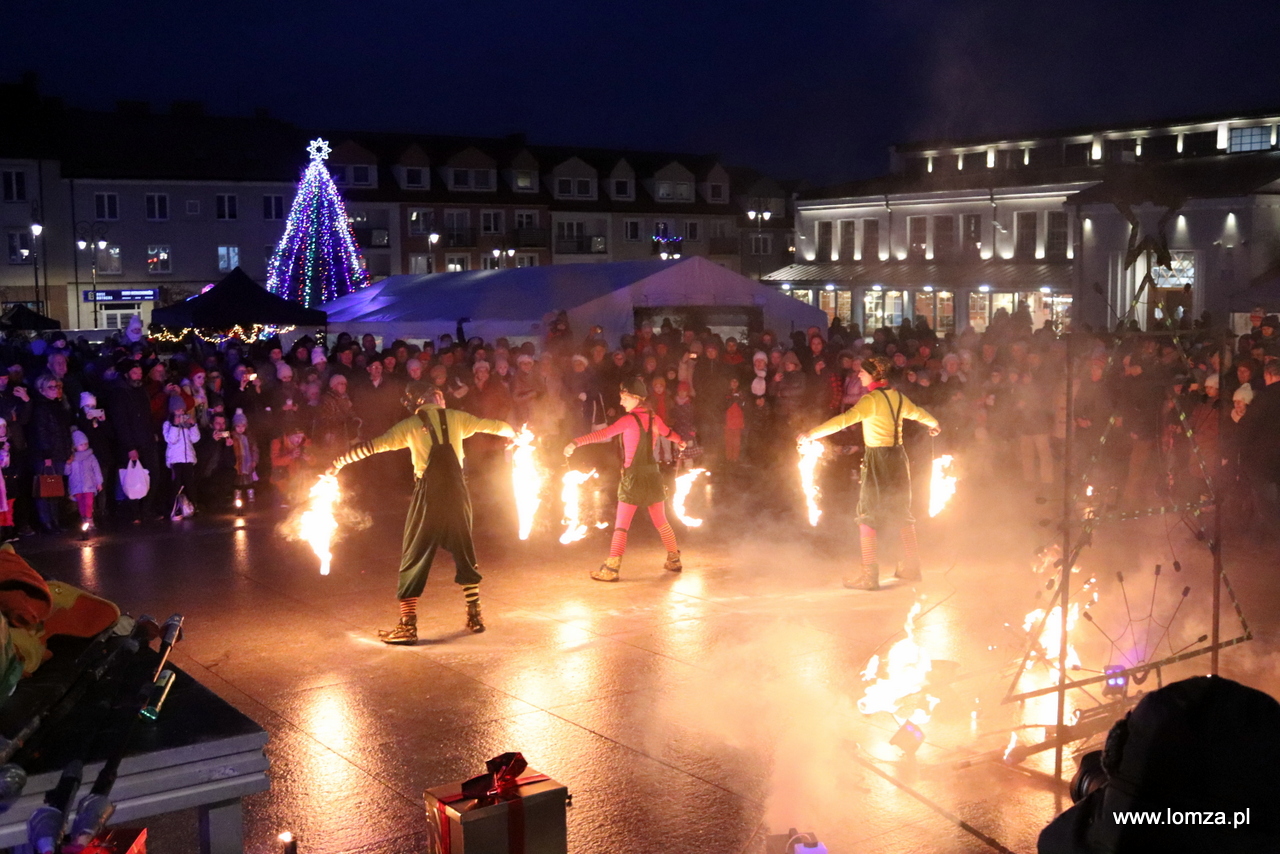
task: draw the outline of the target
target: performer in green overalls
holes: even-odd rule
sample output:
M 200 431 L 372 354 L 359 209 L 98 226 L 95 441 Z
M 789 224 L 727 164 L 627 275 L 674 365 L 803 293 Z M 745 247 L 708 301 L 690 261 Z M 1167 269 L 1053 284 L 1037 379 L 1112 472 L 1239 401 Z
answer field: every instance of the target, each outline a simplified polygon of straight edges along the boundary
M 505 421 L 478 418 L 461 410 L 445 410 L 443 392 L 427 383 L 413 382 L 406 387 L 404 404 L 416 414 L 401 421 L 379 437 L 358 444 L 334 461 L 329 471 L 334 474 L 344 466 L 381 452 L 409 447 L 417 480 L 405 524 L 398 591 L 401 620 L 392 630 L 379 631 L 380 638 L 387 644 L 414 644 L 417 639 L 416 603 L 424 588 L 436 550 L 442 546 L 453 555 L 456 569 L 455 582 L 462 586 L 467 607 L 467 628 L 473 632 L 484 632 L 478 589 L 482 577 L 477 570 L 472 533 L 472 506 L 462 470 L 463 440 L 478 432 L 513 438 L 516 431 Z
M 879 586 L 877 532 L 886 528 L 899 527 L 905 559 L 903 569 L 895 574 L 906 581 L 920 580 L 920 566 L 914 520 L 911 510 L 911 489 L 908 457 L 901 441 L 903 418 L 926 424 L 931 435 L 937 435 L 940 429 L 936 419 L 900 392 L 888 388 L 887 378 L 891 365 L 887 359 L 878 356 L 861 361 L 859 379 L 869 391 L 850 409 L 800 436 L 800 440 L 821 438 L 859 422 L 863 423 L 865 451 L 862 465 L 858 515 L 862 557 L 860 575 L 844 579 L 844 587 L 875 591 Z
M 683 449 L 685 441 L 643 404 L 648 391 L 642 378 L 634 378 L 620 386 L 620 401 L 626 413 L 607 428 L 575 439 L 564 448 L 565 455 L 570 456 L 578 446 L 608 441 L 617 435 L 623 438 L 624 463 L 619 485 L 617 515 L 609 556 L 602 566 L 590 574 L 597 581 L 615 582 L 619 579 L 621 560 L 625 551 L 629 527 L 639 506 L 646 506 L 668 554 L 663 568 L 677 572 L 682 571 L 681 555 L 672 529 L 666 518 L 664 505 L 666 492 L 658 465 L 653 454 L 654 434 L 666 436 Z

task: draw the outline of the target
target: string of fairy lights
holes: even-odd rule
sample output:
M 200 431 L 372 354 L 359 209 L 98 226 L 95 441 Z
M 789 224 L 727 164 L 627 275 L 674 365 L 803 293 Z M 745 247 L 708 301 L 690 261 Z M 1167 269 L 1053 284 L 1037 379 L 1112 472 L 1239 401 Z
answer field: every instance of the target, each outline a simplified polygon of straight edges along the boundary
M 323 139 L 317 138 L 308 145 L 310 162 L 301 179 L 287 218 L 285 229 L 269 264 L 267 291 L 308 307 L 326 302 L 369 285 L 368 275 L 348 219 L 343 200 L 325 163 L 330 153 L 330 145 Z
M 161 329 L 149 334 L 150 339 L 165 343 L 179 343 L 185 340 L 190 334 L 214 344 L 221 344 L 234 341 L 250 344 L 269 339 L 281 334 L 292 331 L 297 327 L 255 324 L 247 328 L 237 325 L 228 330 L 188 327 L 178 331 L 173 331 Z

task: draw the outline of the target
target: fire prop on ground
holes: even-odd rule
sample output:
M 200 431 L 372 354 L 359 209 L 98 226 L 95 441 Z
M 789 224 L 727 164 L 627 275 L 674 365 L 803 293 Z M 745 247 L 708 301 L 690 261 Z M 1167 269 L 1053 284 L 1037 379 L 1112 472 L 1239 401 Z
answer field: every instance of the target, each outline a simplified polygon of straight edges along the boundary
M 319 570 L 321 575 L 329 575 L 332 557 L 331 546 L 338 527 L 334 512 L 340 500 L 340 490 L 336 476 L 323 474 L 310 490 L 307 508 L 302 515 L 300 521 L 300 537 L 307 542 L 320 561 Z
M 862 698 L 857 701 L 858 710 L 866 715 L 881 711 L 891 713 L 899 722 L 909 720 L 917 725 L 927 723 L 939 699 L 924 693 L 932 666 L 932 661 L 915 639 L 915 621 L 921 610 L 921 603 L 917 601 L 910 610 L 904 625 L 905 637 L 892 646 L 882 662 L 878 655 L 872 655 L 862 675 L 863 680 L 870 682 Z

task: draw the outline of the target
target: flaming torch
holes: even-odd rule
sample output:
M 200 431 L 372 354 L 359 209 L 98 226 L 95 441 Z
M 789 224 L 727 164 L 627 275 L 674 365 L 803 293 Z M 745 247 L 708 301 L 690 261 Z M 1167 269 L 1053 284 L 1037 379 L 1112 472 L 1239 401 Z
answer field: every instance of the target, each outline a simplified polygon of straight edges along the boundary
M 936 517 L 945 507 L 956 491 L 957 478 L 952 472 L 954 458 L 950 455 L 944 455 L 933 459 L 930 487 L 929 517 Z
M 541 479 L 538 473 L 534 455 L 535 451 L 533 444 L 534 436 L 525 425 L 513 440 L 514 448 L 512 456 L 512 477 L 519 524 L 519 539 L 525 540 L 529 539 L 535 515 L 540 504 Z
M 560 543 L 567 544 L 583 539 L 588 531 L 587 525 L 582 521 L 582 487 L 585 482 L 598 476 L 594 469 L 588 472 L 569 470 L 563 477 L 563 484 L 561 496 L 564 507 L 564 522 L 566 529 L 559 539 Z
M 688 516 L 685 511 L 685 503 L 694 481 L 707 471 L 703 468 L 696 468 L 676 478 L 676 488 L 672 504 L 674 513 L 681 522 L 689 527 L 700 527 L 704 520 Z
M 822 443 L 815 439 L 804 438 L 800 441 L 798 447 L 800 455 L 799 467 L 802 489 L 804 493 L 808 509 L 808 516 L 811 526 L 816 526 L 820 518 L 822 512 L 817 502 L 819 492 L 816 482 L 816 466 L 824 451 Z
M 331 545 L 338 528 L 334 511 L 340 498 L 340 490 L 336 476 L 323 474 L 310 490 L 307 508 L 301 516 L 300 525 L 301 538 L 307 542 L 320 561 L 319 570 L 321 575 L 329 575 L 332 556 Z

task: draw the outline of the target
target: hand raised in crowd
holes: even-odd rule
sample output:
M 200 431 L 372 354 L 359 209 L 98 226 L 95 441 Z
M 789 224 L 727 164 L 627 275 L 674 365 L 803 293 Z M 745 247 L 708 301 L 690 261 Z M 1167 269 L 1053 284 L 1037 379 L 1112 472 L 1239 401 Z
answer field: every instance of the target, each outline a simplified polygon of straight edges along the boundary
M 25 402 L 30 402 L 29 394 L 24 386 L 19 385 L 14 388 L 14 396 Z

